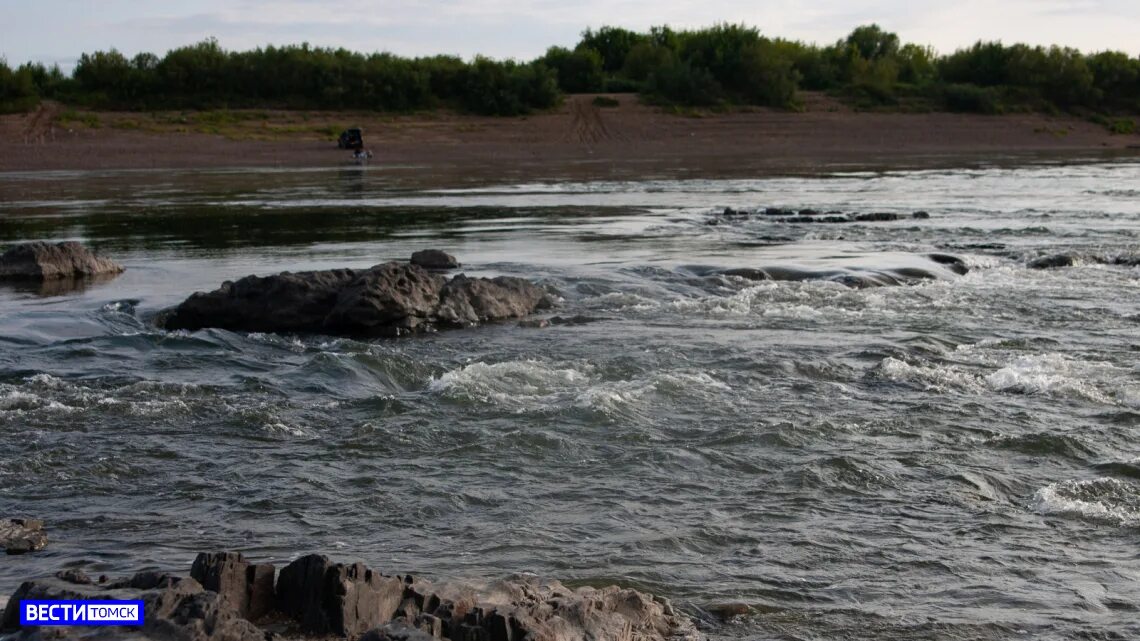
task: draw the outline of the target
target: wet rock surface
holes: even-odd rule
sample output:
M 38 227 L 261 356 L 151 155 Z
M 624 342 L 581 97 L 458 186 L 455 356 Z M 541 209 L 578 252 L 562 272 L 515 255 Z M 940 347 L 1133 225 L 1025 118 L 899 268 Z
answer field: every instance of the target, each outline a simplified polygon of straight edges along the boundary
M 79 279 L 114 276 L 122 272 L 124 268 L 110 259 L 104 258 L 77 242 L 64 242 L 55 244 L 43 242 L 32 242 L 11 246 L 0 257 L 0 280 L 17 280 L 50 281 L 64 279 Z
M 411 255 L 410 263 L 427 269 L 436 270 L 444 270 L 457 268 L 461 266 L 456 257 L 441 250 L 435 249 L 428 249 L 415 252 Z
M 1095 264 L 1125 267 L 1135 267 L 1140 266 L 1140 254 L 1126 254 L 1110 255 L 1071 253 L 1058 253 L 1037 258 L 1028 262 L 1027 266 L 1032 269 L 1044 270 L 1071 267 L 1083 264 Z
M 1034 259 L 1028 263 L 1028 267 L 1032 269 L 1051 269 L 1063 267 L 1069 267 L 1074 265 L 1076 261 L 1072 255 L 1058 254 Z
M 23 518 L 11 518 L 7 519 L 0 519 L 0 543 L 4 548 L 6 553 L 12 555 L 33 552 L 43 549 L 47 545 L 48 537 L 42 520 Z
M 276 274 L 264 277 L 248 276 L 207 293 L 196 293 L 158 319 L 159 324 L 167 329 L 195 330 L 210 327 L 241 331 L 312 333 L 364 336 L 397 336 L 440 328 L 470 326 L 486 322 L 523 317 L 550 303 L 544 290 L 523 278 L 470 278 L 460 273 L 450 280 L 414 264 L 389 262 L 364 270 L 345 269 Z
M 723 269 L 705 266 L 688 266 L 683 269 L 703 278 L 732 277 L 755 281 L 797 281 L 826 280 L 840 283 L 853 288 L 864 288 L 902 285 L 940 278 L 950 277 L 946 272 L 962 276 L 970 271 L 965 259 L 947 254 L 927 254 L 922 257 L 933 264 L 928 268 L 918 266 L 877 269 L 831 269 L 816 270 L 773 266 Z
M 429 583 L 409 575 L 388 577 L 360 563 L 336 563 L 321 555 L 306 555 L 286 565 L 273 583 L 273 565 L 250 563 L 236 552 L 200 553 L 191 568 L 192 578 L 145 571 L 126 579 L 97 585 L 81 572 L 69 570 L 52 577 L 24 582 L 11 597 L 0 621 L 0 638 L 24 641 L 47 639 L 176 639 L 188 641 L 252 641 L 343 638 L 376 641 L 522 641 L 527 639 L 549 641 L 644 641 L 695 640 L 701 638 L 690 619 L 675 610 L 668 600 L 620 587 L 570 589 L 557 582 L 521 577 L 485 583 Z M 145 623 L 142 627 L 72 628 L 19 628 L 19 605 L 21 599 L 138 599 L 144 601 Z

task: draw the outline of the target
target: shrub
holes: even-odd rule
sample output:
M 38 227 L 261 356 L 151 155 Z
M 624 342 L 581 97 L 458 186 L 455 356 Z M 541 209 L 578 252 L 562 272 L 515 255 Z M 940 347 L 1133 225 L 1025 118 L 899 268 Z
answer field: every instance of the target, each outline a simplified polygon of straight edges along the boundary
M 1123 118 L 1113 120 L 1108 126 L 1109 131 L 1113 134 L 1122 135 L 1128 135 L 1136 133 L 1137 130 L 1135 121 L 1131 119 Z
M 942 87 L 941 98 L 943 103 L 949 111 L 989 114 L 999 114 L 1005 112 L 997 93 L 993 88 L 981 87 L 971 84 L 951 84 Z
M 690 62 L 673 62 L 654 71 L 647 81 L 646 92 L 650 97 L 658 101 L 690 106 L 709 106 L 717 104 L 723 100 L 723 89 L 708 69 L 695 66 Z

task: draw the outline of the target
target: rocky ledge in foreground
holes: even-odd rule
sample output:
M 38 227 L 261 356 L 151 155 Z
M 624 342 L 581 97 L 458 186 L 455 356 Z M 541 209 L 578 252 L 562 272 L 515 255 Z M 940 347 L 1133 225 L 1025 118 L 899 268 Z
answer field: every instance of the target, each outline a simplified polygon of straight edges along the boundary
M 522 577 L 480 585 L 430 583 L 409 575 L 386 576 L 360 563 L 342 565 L 316 554 L 298 558 L 275 574 L 274 565 L 249 563 L 238 552 L 199 553 L 188 577 L 147 571 L 119 581 L 96 583 L 80 571 L 70 570 L 52 577 L 24 582 L 14 593 L 0 621 L 0 638 L 22 641 L 48 639 L 114 639 L 204 641 L 256 641 L 340 638 L 363 641 L 696 641 L 700 637 L 692 622 L 664 599 L 621 587 L 567 589 L 563 584 Z M 19 604 L 22 599 L 136 599 L 144 601 L 145 625 L 135 628 L 19 628 Z
M 47 281 L 63 279 L 78 279 L 114 276 L 124 271 L 123 267 L 111 260 L 98 255 L 77 242 L 65 242 L 54 244 L 43 242 L 33 242 L 12 246 L 0 256 L 0 279 L 9 280 L 40 280 Z
M 527 280 L 513 277 L 470 278 L 460 273 L 449 280 L 418 265 L 390 261 L 364 270 L 342 269 L 277 274 L 265 277 L 249 276 L 234 282 L 227 281 L 216 291 L 195 294 L 159 318 L 159 324 L 169 330 L 219 328 L 240 331 L 318 333 L 363 336 L 396 336 L 438 328 L 471 326 L 484 322 L 524 317 L 551 304 L 545 291 Z

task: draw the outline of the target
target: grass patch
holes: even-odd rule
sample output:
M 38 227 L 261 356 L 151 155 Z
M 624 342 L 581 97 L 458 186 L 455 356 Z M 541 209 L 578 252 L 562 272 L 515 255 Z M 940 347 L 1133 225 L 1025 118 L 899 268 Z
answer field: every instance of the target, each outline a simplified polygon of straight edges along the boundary
M 219 126 L 239 124 L 251 121 L 265 121 L 269 120 L 269 114 L 263 111 L 242 111 L 220 110 L 211 110 L 195 113 L 192 118 L 193 122 L 200 125 Z
M 1137 129 L 1135 121 L 1131 119 L 1124 118 L 1120 118 L 1112 121 L 1108 126 L 1109 131 L 1113 134 L 1118 135 L 1130 135 L 1136 133 Z
M 99 118 L 96 114 L 89 112 L 82 112 L 72 109 L 68 109 L 59 114 L 57 120 L 62 125 L 82 125 L 89 128 L 95 129 L 101 127 L 101 122 Z
M 620 106 L 620 100 L 607 96 L 598 96 L 593 99 L 592 104 L 595 106 L 602 108 L 612 108 Z

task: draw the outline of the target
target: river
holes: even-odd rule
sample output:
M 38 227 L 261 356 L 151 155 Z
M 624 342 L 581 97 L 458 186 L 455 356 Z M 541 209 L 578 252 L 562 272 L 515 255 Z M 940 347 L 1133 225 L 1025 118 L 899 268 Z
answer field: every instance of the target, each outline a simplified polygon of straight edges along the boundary
M 488 577 L 526 571 L 576 584 L 620 583 L 668 596 L 705 624 L 712 639 L 1111 639 L 1140 637 L 1140 267 L 1090 259 L 1060 269 L 1029 270 L 1027 261 L 1055 253 L 1134 258 L 1140 250 L 1140 163 L 1104 163 L 711 180 L 456 185 L 448 190 L 413 184 L 379 167 L 322 170 L 0 174 L 0 242 L 79 239 L 127 266 L 123 276 L 69 292 L 10 286 L 0 289 L 0 514 L 44 517 L 52 539 L 46 551 L 0 561 L 0 594 L 10 594 L 22 579 L 70 566 L 114 576 L 148 567 L 186 571 L 197 550 L 238 549 L 253 559 L 282 563 L 313 550 L 380 569 L 439 577 Z M 559 315 L 589 317 L 594 322 L 537 329 L 508 323 L 396 340 L 157 330 L 153 316 L 191 294 L 248 274 L 333 267 L 368 267 L 430 246 L 456 254 L 469 275 L 513 275 L 538 281 L 559 298 Z M 732 267 L 775 267 L 834 274 L 917 267 L 938 277 L 897 287 L 851 288 L 833 279 L 761 282 L 707 274 Z M 724 218 L 720 210 L 769 206 L 905 214 L 901 221 L 793 225 L 765 215 Z M 721 603 L 746 603 L 751 613 L 721 625 L 705 612 Z M 961 276 L 928 261 L 931 252 L 960 256 L 971 269 Z

